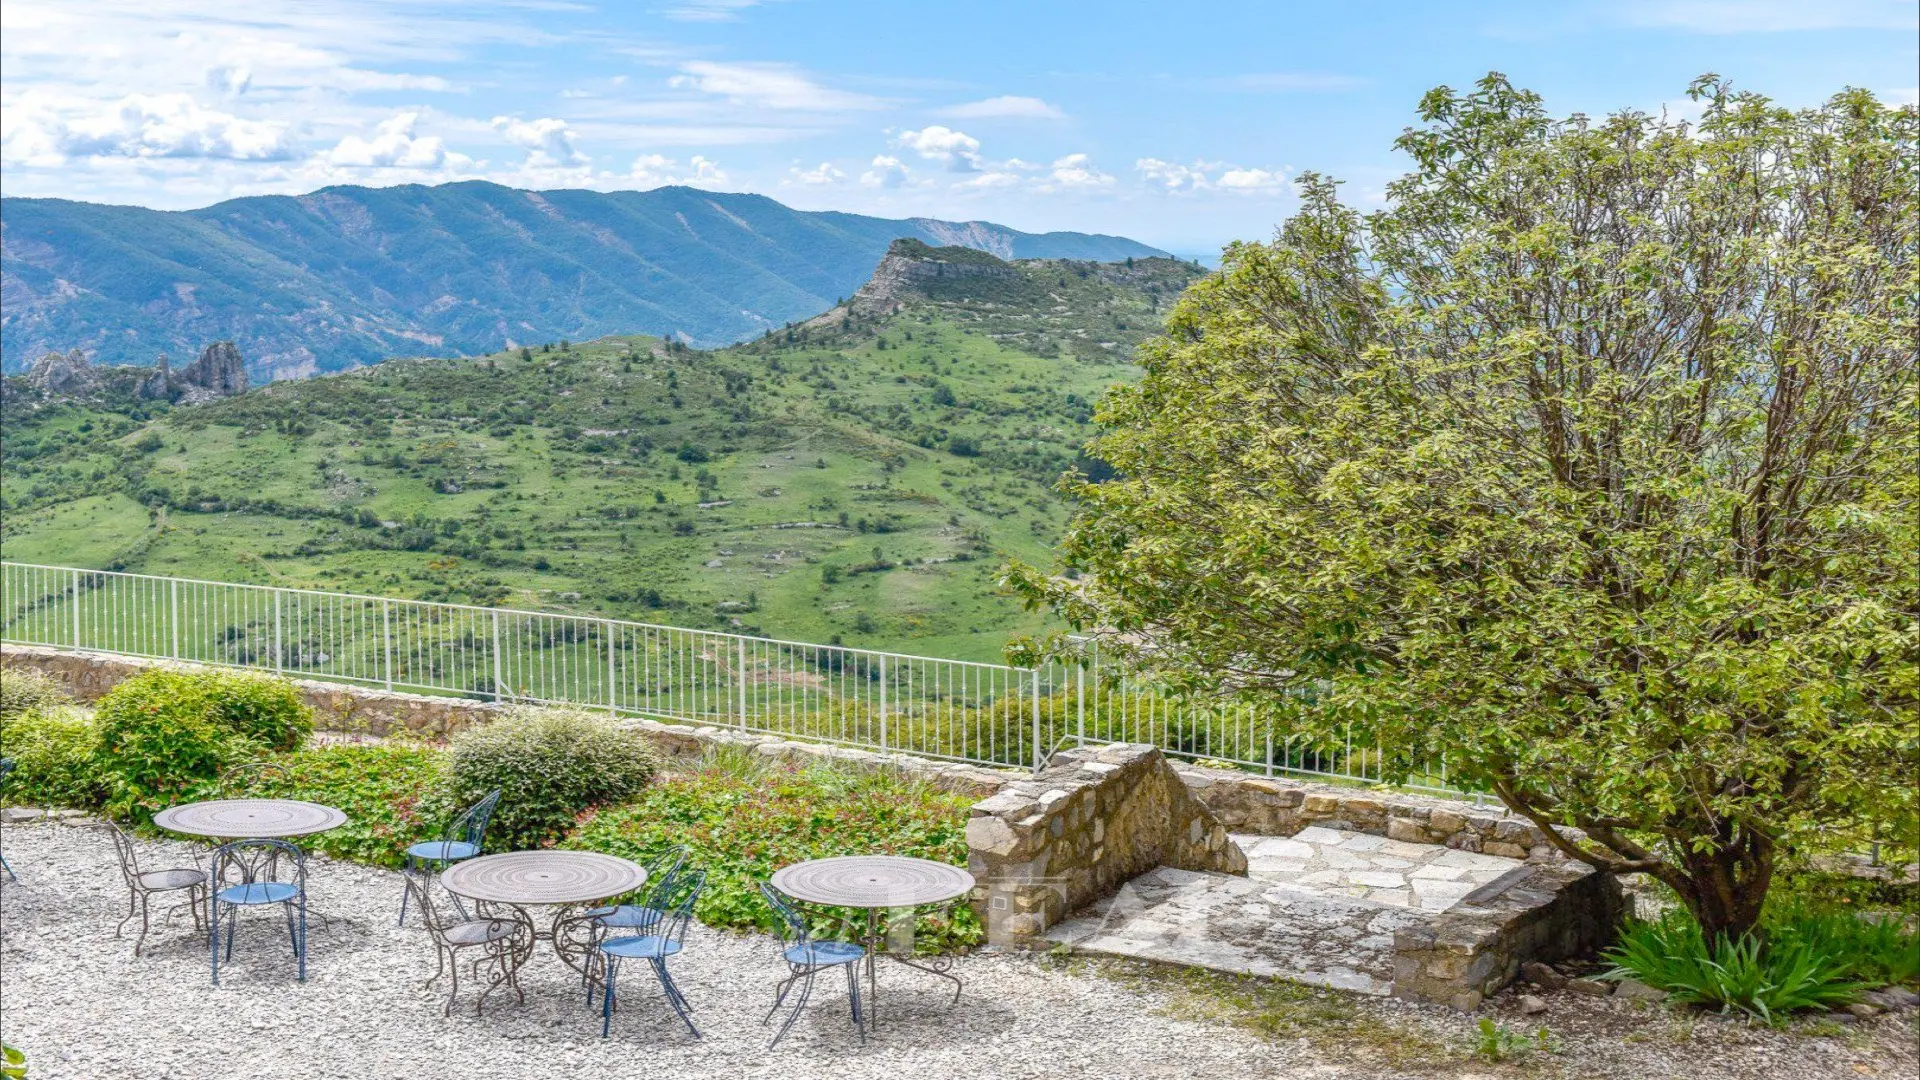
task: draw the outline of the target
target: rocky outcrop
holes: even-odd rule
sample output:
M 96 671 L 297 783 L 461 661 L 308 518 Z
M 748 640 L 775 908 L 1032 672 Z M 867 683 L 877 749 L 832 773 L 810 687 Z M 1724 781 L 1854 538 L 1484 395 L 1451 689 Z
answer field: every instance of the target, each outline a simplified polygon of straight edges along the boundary
M 176 385 L 183 388 L 182 400 L 190 402 L 237 395 L 246 392 L 249 384 L 243 357 L 233 341 L 216 341 L 205 348 L 198 359 L 179 372 L 175 378 Z
M 34 363 L 26 376 L 31 385 L 48 393 L 65 394 L 76 394 L 94 389 L 99 383 L 98 371 L 89 364 L 83 352 L 77 348 L 66 354 L 50 352 Z
M 931 292 L 963 282 L 993 279 L 1017 282 L 1024 280 L 1017 269 L 991 254 L 968 247 L 932 247 L 917 240 L 903 238 L 893 241 L 886 255 L 848 304 L 852 310 L 863 315 L 883 315 L 897 310 L 908 301 L 928 296 Z
M 145 400 L 157 400 L 170 398 L 172 394 L 172 376 L 169 363 L 169 359 L 165 353 L 160 353 L 152 373 L 141 382 L 136 391 L 138 397 Z

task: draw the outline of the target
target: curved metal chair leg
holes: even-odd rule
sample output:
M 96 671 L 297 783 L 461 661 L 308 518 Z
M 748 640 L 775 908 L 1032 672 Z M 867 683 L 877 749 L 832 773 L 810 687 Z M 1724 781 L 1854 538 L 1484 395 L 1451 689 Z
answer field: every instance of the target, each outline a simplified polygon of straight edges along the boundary
M 605 979 L 602 991 L 603 1023 L 602 1038 L 608 1038 L 610 1031 L 610 1021 L 616 995 L 616 982 L 618 963 L 616 959 L 609 957 L 606 962 Z
M 404 856 L 403 869 L 403 889 L 402 902 L 396 926 L 403 928 L 412 889 L 406 887 L 404 876 L 413 872 L 414 864 L 412 856 Z
M 814 971 L 808 970 L 800 976 L 800 992 L 791 1012 L 769 1045 L 769 1049 L 774 1048 L 785 1036 L 797 1020 L 804 1008 L 811 991 Z
M 141 919 L 140 931 L 136 941 L 135 957 L 141 957 L 145 937 L 149 928 L 149 893 L 142 891 L 139 895 L 139 912 Z
M 859 981 L 856 971 L 856 964 L 846 965 L 851 1011 L 862 1045 L 866 1044 L 866 1032 L 860 998 Z

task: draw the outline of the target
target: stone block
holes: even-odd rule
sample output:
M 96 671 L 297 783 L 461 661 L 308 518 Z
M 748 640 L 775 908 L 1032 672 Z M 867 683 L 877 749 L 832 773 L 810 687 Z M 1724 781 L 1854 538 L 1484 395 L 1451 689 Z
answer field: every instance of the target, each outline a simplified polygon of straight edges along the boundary
M 1388 819 L 1386 830 L 1387 837 L 1394 840 L 1415 843 L 1426 843 L 1429 839 L 1427 832 L 1418 822 L 1406 818 L 1397 817 Z

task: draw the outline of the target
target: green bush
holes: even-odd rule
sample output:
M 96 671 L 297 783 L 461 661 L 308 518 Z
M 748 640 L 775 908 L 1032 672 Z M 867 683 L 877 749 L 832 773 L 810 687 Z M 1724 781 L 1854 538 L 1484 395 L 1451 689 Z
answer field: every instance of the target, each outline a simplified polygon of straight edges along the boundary
M 1819 950 L 1808 940 L 1778 933 L 1770 940 L 1754 934 L 1731 941 L 1720 936 L 1709 944 L 1696 921 L 1685 909 L 1675 908 L 1652 922 L 1631 922 L 1605 958 L 1615 966 L 1604 977 L 1618 979 L 1630 976 L 1670 994 L 1670 1000 L 1725 1012 L 1740 1011 L 1777 1027 L 1793 1012 L 1805 1009 L 1831 1009 L 1852 1002 L 1865 985 L 1855 980 L 1847 960 Z
M 0 718 L 0 754 L 15 760 L 16 770 L 0 786 L 0 801 L 12 805 L 90 809 L 99 805 L 103 797 L 102 781 L 97 764 L 98 735 L 92 719 L 74 708 L 57 706 L 39 708 Z
M 153 812 L 178 802 L 203 783 L 212 780 L 228 765 L 252 756 L 262 747 L 256 742 L 216 721 L 206 694 L 207 677 L 154 668 L 127 679 L 102 698 L 97 705 L 98 760 L 107 809 L 111 816 L 145 821 Z
M 721 753 L 691 772 L 665 776 L 631 804 L 594 815 L 567 844 L 646 862 L 681 844 L 691 848 L 690 863 L 707 872 L 707 884 L 696 912 L 702 922 L 716 927 L 772 929 L 775 921 L 756 888 L 782 866 L 809 859 L 852 854 L 898 854 L 962 865 L 968 860 L 964 827 L 971 801 L 898 774 L 861 771 L 827 765 L 804 767 L 766 762 L 750 755 Z M 984 935 L 969 906 L 957 904 L 950 919 L 922 919 L 916 941 L 920 948 L 939 950 L 976 944 Z M 821 920 L 821 932 L 833 933 L 831 920 Z M 864 912 L 844 911 L 843 917 L 864 918 Z
M 198 677 L 210 717 L 218 724 L 276 751 L 294 751 L 301 747 L 313 729 L 312 712 L 289 681 L 274 677 L 234 672 L 214 672 Z
M 1900 915 L 1843 909 L 1820 909 L 1805 903 L 1775 905 L 1771 904 L 1763 922 L 1771 947 L 1798 945 L 1815 954 L 1826 956 L 1866 987 L 1874 988 L 1920 980 L 1920 935 Z
M 581 814 L 595 807 L 625 800 L 642 790 L 658 768 L 658 758 L 641 736 L 594 715 L 574 711 L 524 709 L 511 711 L 497 721 L 460 732 L 450 742 L 448 797 L 456 806 L 474 802 L 496 787 L 503 793 L 487 835 L 487 847 L 493 851 L 550 845 L 566 834 Z
M 32 670 L 20 668 L 0 668 L 0 723 L 30 712 L 56 709 L 73 704 L 63 684 L 53 677 Z
M 431 797 L 444 778 L 444 753 L 432 749 L 404 746 L 338 746 L 309 749 L 273 758 L 287 775 L 256 775 L 246 793 L 261 797 L 296 798 L 337 808 L 349 815 L 347 825 L 306 838 L 304 845 L 334 857 L 388 867 L 400 867 L 405 846 L 432 837 L 444 823 Z

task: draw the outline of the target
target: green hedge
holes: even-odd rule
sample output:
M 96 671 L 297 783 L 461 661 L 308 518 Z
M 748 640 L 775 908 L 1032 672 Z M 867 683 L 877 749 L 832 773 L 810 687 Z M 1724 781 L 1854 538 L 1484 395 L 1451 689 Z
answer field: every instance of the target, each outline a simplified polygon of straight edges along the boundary
M 520 709 L 487 724 L 462 731 L 450 741 L 447 797 L 457 807 L 473 803 L 497 787 L 503 793 L 487 835 L 487 848 L 495 851 L 549 846 L 571 830 L 580 814 L 598 806 L 620 802 L 640 792 L 658 769 L 658 759 L 644 738 L 597 715 L 558 709 Z
M 809 859 L 852 854 L 900 854 L 965 866 L 967 859 L 965 825 L 971 801 L 897 774 L 859 771 L 823 764 L 804 767 L 744 760 L 742 755 L 719 755 L 694 772 L 664 776 L 631 804 L 594 815 L 566 845 L 649 862 L 676 845 L 691 848 L 690 863 L 708 872 L 707 886 L 696 910 L 701 922 L 717 927 L 773 929 L 774 918 L 756 888 L 782 866 Z M 975 944 L 985 936 L 969 907 L 961 903 L 950 920 L 922 919 L 917 940 L 921 948 L 940 950 Z M 831 923 L 823 920 L 821 931 L 843 936 Z M 840 915 L 864 919 L 864 913 L 847 911 Z
M 15 760 L 16 769 L 0 787 L 0 802 L 11 805 L 89 809 L 99 806 L 104 797 L 104 786 L 97 759 L 99 735 L 90 717 L 71 707 L 36 708 L 0 720 L 0 754 Z

